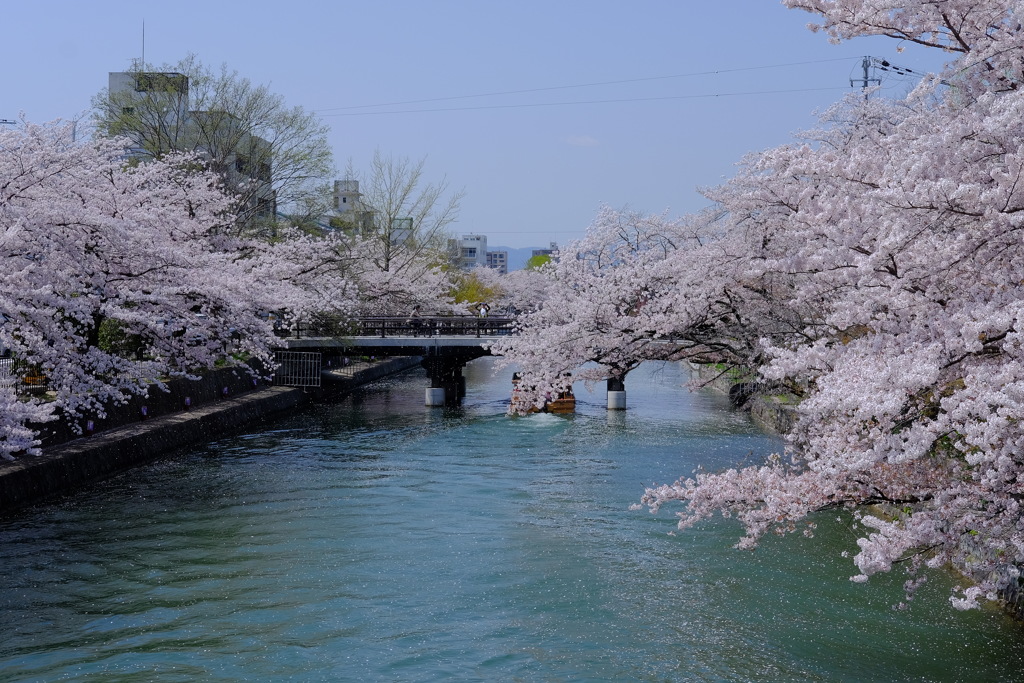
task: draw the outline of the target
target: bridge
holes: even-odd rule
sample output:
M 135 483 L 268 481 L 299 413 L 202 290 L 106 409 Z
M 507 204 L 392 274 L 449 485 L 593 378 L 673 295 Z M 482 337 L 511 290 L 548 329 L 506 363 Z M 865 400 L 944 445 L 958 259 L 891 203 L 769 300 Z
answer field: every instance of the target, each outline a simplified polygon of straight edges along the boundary
M 322 356 L 345 356 L 353 350 L 358 350 L 359 355 L 376 357 L 403 356 L 421 357 L 421 363 L 430 379 L 430 386 L 426 391 L 426 405 L 456 405 L 465 395 L 465 381 L 461 370 L 469 361 L 491 354 L 489 346 L 500 338 L 513 334 L 516 319 L 509 317 L 440 316 L 397 317 L 393 315 L 344 319 L 330 317 L 314 318 L 278 332 L 280 343 L 278 354 L 280 383 L 298 386 L 320 386 Z

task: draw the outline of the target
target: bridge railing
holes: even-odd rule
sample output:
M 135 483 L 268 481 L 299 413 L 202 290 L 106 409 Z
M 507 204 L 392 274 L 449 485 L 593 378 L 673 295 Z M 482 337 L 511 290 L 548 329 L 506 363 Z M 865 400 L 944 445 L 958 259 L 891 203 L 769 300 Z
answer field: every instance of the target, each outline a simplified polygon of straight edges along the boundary
M 381 338 L 396 337 L 463 336 L 484 337 L 509 335 L 513 332 L 515 319 L 510 317 L 442 316 L 423 316 L 415 317 L 393 316 L 374 316 L 349 319 L 329 316 L 321 316 L 306 320 L 302 320 L 292 328 L 279 330 L 279 336 L 296 338 L 309 337 L 377 337 Z

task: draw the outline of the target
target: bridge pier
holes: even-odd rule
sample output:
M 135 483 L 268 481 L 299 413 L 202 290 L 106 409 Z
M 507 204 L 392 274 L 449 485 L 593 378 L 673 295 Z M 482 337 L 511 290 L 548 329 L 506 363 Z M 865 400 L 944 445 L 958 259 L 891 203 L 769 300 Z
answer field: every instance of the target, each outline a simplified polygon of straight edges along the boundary
M 421 362 L 430 380 L 430 387 L 425 390 L 425 406 L 457 405 L 466 394 L 466 382 L 461 370 L 470 359 L 454 355 L 443 356 L 437 355 L 427 355 Z
M 457 405 L 466 394 L 466 384 L 461 369 L 471 360 L 491 354 L 490 345 L 502 337 L 514 332 L 515 319 L 503 317 L 449 316 L 419 317 L 415 318 L 392 316 L 388 317 L 366 317 L 353 320 L 317 319 L 314 325 L 303 327 L 303 337 L 282 338 L 281 350 L 308 352 L 350 352 L 355 348 L 360 355 L 383 357 L 396 356 L 419 357 L 431 381 L 425 395 L 425 405 Z
M 607 383 L 607 410 L 626 410 L 626 393 L 623 378 L 608 378 Z

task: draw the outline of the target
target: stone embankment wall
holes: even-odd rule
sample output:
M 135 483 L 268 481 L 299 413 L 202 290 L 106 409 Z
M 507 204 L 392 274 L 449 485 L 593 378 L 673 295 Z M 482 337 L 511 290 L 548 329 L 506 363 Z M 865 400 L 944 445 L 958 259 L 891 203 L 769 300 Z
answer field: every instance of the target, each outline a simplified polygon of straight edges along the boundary
M 66 426 L 51 426 L 43 436 L 42 454 L 38 457 L 25 455 L 12 462 L 0 461 L 0 513 L 30 504 L 52 495 L 65 492 L 181 448 L 215 439 L 251 424 L 306 404 L 319 395 L 343 395 L 358 386 L 419 365 L 419 358 L 395 358 L 325 373 L 325 386 L 319 391 L 290 387 L 276 387 L 241 370 L 218 370 L 195 382 L 181 381 L 170 384 L 170 392 L 153 391 L 153 395 L 110 410 L 104 419 L 93 418 L 93 429 L 79 435 Z
M 37 426 L 43 450 L 83 436 L 190 410 L 195 407 L 218 402 L 272 386 L 272 382 L 265 378 L 270 374 L 257 368 L 240 367 L 218 369 L 208 372 L 198 380 L 176 379 L 166 382 L 167 392 L 153 386 L 146 397 L 136 396 L 123 405 L 108 406 L 103 417 L 96 415 L 88 415 L 75 420 L 61 419 Z
M 735 369 L 726 371 L 712 366 L 691 364 L 699 379 L 705 386 L 729 395 L 734 407 L 748 411 L 757 422 L 766 428 L 780 434 L 789 433 L 796 419 L 796 397 L 783 393 L 772 393 L 770 387 L 766 387 L 751 374 Z
M 1024 587 L 1022 574 L 1024 567 L 1006 563 L 998 564 L 994 570 L 987 572 L 980 572 L 977 568 L 979 561 L 999 561 L 999 555 L 991 548 L 985 548 L 972 537 L 967 537 L 960 545 L 957 555 L 953 562 L 953 568 L 970 582 L 989 580 L 1004 587 L 998 592 L 998 598 L 1007 613 L 1019 620 L 1024 620 Z

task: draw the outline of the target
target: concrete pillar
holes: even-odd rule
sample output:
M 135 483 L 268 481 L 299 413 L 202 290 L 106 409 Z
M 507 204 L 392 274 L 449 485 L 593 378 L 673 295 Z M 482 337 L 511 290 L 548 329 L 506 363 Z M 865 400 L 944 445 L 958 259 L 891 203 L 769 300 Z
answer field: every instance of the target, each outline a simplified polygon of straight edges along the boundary
M 626 393 L 623 379 L 618 378 L 609 378 L 607 381 L 607 410 L 626 410 Z
M 465 379 L 461 371 L 467 359 L 456 356 L 441 357 L 435 356 L 428 356 L 421 362 L 430 380 L 430 387 L 427 391 L 426 398 L 426 405 L 458 405 L 460 401 L 466 394 Z

